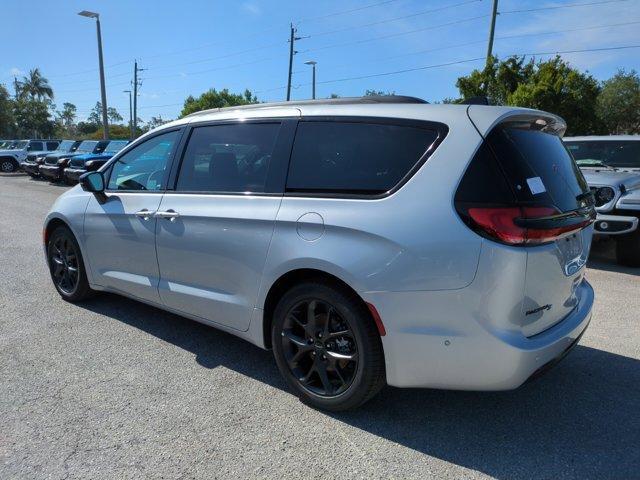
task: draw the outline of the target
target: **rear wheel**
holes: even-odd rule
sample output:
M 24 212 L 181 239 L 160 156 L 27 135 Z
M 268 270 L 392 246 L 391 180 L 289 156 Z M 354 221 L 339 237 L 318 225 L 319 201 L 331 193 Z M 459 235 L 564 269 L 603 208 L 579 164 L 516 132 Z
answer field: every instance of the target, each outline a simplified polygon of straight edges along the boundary
M 72 232 L 67 227 L 61 226 L 55 229 L 49 237 L 47 248 L 47 254 L 51 277 L 56 289 L 63 299 L 72 302 L 77 302 L 85 299 L 91 296 L 94 292 L 89 286 L 79 246 Z
M 619 264 L 632 267 L 640 267 L 640 228 L 635 231 L 621 236 L 616 239 L 616 259 Z
M 14 159 L 7 158 L 3 158 L 0 162 L 0 170 L 4 173 L 8 173 L 15 172 L 17 169 L 17 164 Z
M 291 387 L 303 401 L 317 408 L 336 411 L 357 407 L 374 396 L 385 384 L 384 360 L 380 338 L 367 310 L 360 301 L 341 289 L 325 283 L 310 282 L 298 285 L 287 292 L 279 302 L 275 310 L 272 332 L 272 342 L 275 359 L 279 369 Z

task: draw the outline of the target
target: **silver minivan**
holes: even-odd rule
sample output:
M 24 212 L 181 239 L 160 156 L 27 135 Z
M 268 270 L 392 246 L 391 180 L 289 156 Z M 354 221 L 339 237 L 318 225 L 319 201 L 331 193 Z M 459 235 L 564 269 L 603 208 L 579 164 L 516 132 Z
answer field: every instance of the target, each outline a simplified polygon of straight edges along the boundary
M 219 328 L 273 351 L 277 365 L 293 391 L 312 406 L 338 411 L 358 406 L 376 394 L 383 385 L 474 390 L 513 390 L 557 361 L 575 345 L 590 321 L 594 294 L 584 275 L 595 215 L 593 197 L 579 169 L 560 140 L 566 126 L 562 119 L 546 112 L 516 108 L 475 105 L 430 105 L 416 98 L 392 96 L 244 106 L 200 112 L 153 130 L 125 148 L 99 171 L 84 174 L 79 185 L 60 196 L 44 221 L 44 245 L 53 283 L 63 299 L 78 303 L 99 290 L 118 293 Z

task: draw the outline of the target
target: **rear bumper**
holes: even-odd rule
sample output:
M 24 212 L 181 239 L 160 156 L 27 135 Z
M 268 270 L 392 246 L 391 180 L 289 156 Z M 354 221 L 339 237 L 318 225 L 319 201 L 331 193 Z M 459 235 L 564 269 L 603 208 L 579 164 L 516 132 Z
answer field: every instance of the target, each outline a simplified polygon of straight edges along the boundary
M 594 234 L 607 235 L 620 235 L 630 233 L 636 230 L 639 222 L 638 217 L 633 216 L 611 215 L 598 214 L 596 220 L 594 227 Z
M 567 352 L 577 341 L 589 324 L 594 298 L 593 288 L 584 279 L 577 288 L 578 303 L 573 311 L 561 321 L 545 331 L 531 337 L 524 336 L 519 329 L 508 328 L 498 329 L 488 328 L 477 316 L 477 311 L 467 306 L 478 300 L 492 303 L 492 298 L 478 299 L 464 290 L 432 292 L 378 292 L 366 298 L 379 309 L 388 334 L 382 338 L 387 372 L 387 383 L 399 387 L 420 387 L 479 391 L 506 390 L 517 388 L 533 375 Z M 425 318 L 425 311 L 434 308 L 439 312 L 440 322 L 420 322 L 419 317 Z M 396 324 L 393 312 L 406 317 Z
M 87 170 L 85 169 L 73 168 L 68 168 L 64 169 L 64 177 L 68 182 L 73 183 L 78 183 L 79 179 L 79 177 L 83 174 L 87 172 Z
M 50 180 L 55 181 L 59 181 L 61 178 L 62 169 L 55 165 L 45 165 L 40 165 L 39 171 L 40 175 Z

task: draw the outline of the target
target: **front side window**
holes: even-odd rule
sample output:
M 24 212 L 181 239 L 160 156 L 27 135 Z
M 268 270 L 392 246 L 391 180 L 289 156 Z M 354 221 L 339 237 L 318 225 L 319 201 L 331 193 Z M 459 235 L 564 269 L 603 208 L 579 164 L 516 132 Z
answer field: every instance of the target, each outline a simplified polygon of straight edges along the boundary
M 244 123 L 198 127 L 194 128 L 184 155 L 176 187 L 176 191 L 231 192 L 264 192 L 271 158 L 280 126 L 280 123 Z
M 51 151 L 56 150 L 57 146 L 58 146 L 58 142 L 46 142 L 46 147 L 48 151 Z
M 113 163 L 107 189 L 109 190 L 159 190 L 164 188 L 163 183 L 170 159 L 180 137 L 180 131 L 172 131 L 154 137 L 138 145 L 118 159 Z
M 296 134 L 286 187 L 288 192 L 373 195 L 382 194 L 394 188 L 418 163 L 438 137 L 438 133 L 434 130 L 415 127 L 384 124 L 338 122 L 311 121 L 299 123 Z

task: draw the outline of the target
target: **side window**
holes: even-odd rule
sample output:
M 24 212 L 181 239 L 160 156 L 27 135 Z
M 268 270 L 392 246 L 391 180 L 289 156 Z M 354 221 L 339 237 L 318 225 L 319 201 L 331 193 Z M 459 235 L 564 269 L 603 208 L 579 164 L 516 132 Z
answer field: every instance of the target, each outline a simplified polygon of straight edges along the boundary
M 58 146 L 59 145 L 58 142 L 46 142 L 46 150 L 49 151 L 55 150 Z
M 176 191 L 235 192 L 264 192 L 270 162 L 281 123 L 241 123 L 198 127 L 193 129 L 181 165 L 176 187 Z
M 395 187 L 421 159 L 437 138 L 438 134 L 435 130 L 387 124 L 309 121 L 299 123 L 294 143 L 287 181 L 286 190 L 290 192 L 327 193 L 372 195 L 385 193 Z
M 43 151 L 44 149 L 43 142 L 30 142 L 29 146 L 27 150 L 30 151 Z
M 180 131 L 172 131 L 152 138 L 135 147 L 112 164 L 107 190 L 159 190 L 164 188 L 163 183 L 171 156 L 176 147 L 180 137 Z

